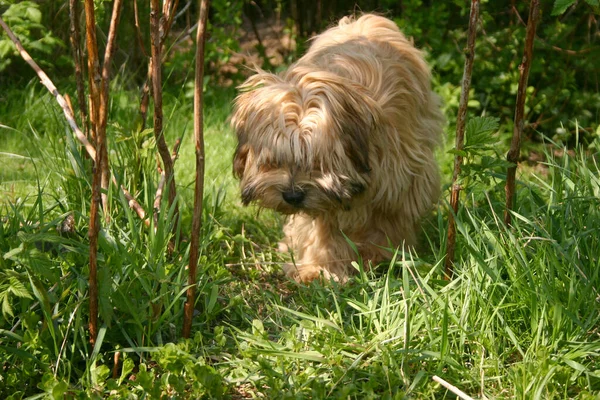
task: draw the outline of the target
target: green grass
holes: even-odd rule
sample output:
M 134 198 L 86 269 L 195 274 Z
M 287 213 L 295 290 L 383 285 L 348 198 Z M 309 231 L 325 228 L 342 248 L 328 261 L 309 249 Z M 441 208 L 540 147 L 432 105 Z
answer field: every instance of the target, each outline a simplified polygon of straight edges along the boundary
M 87 333 L 87 236 L 90 167 L 69 136 L 52 97 L 33 84 L 11 94 L 11 113 L 3 108 L 0 119 L 2 140 L 0 256 L 0 398 L 18 398 L 43 394 L 50 397 L 227 398 L 456 398 L 432 379 L 435 374 L 476 398 L 597 398 L 600 392 L 600 176 L 596 146 L 557 157 L 549 146 L 542 170 L 521 177 L 513 230 L 502 224 L 503 185 L 501 167 L 485 168 L 487 157 L 496 157 L 489 148 L 469 157 L 471 175 L 457 219 L 459 235 L 455 276 L 451 283 L 441 279 L 446 230 L 444 201 L 426 222 L 419 253 L 398 250 L 392 261 L 361 272 L 346 285 L 297 285 L 283 278 L 280 266 L 285 257 L 275 252 L 282 221 L 274 213 L 241 207 L 230 166 L 235 141 L 226 121 L 234 91 L 210 88 L 206 100 L 206 193 L 198 292 L 192 339 L 182 340 L 181 333 L 194 173 L 191 101 L 182 87 L 164 95 L 167 143 L 184 136 L 176 171 L 183 226 L 177 238 L 179 251 L 167 254 L 172 219 L 164 203 L 157 229 L 146 229 L 118 191 L 110 189 L 111 223 L 102 230 L 100 241 L 100 334 L 96 348 L 89 347 Z M 138 132 L 136 93 L 120 90 L 113 95 L 109 132 L 112 163 L 117 175 L 150 211 L 157 181 L 155 150 L 151 132 Z M 75 233 L 59 235 L 57 227 L 69 213 L 75 218 Z M 451 171 L 450 154 L 440 154 L 443 172 Z M 120 352 L 120 366 L 113 377 L 114 353 Z

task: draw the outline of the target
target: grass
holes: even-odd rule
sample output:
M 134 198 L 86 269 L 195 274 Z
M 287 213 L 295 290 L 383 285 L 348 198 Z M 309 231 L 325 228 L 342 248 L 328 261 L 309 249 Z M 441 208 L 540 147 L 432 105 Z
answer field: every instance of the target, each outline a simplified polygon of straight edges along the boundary
M 499 165 L 488 168 L 491 150 L 468 157 L 471 175 L 457 219 L 459 235 L 455 278 L 449 283 L 441 279 L 446 227 L 444 202 L 426 222 L 419 253 L 399 249 L 391 261 L 360 273 L 347 285 L 313 283 L 307 286 L 291 283 L 282 276 L 280 264 L 285 257 L 275 252 L 282 224 L 277 214 L 240 206 L 230 160 L 236 142 L 226 122 L 233 91 L 209 89 L 206 102 L 206 193 L 200 270 L 192 339 L 180 339 L 185 292 L 193 176 L 193 148 L 191 144 L 191 104 L 183 87 L 165 95 L 166 134 L 171 145 L 177 137 L 184 137 L 176 172 L 184 228 L 177 238 L 180 250 L 170 256 L 167 251 L 172 221 L 164 203 L 156 229 L 146 229 L 118 191 L 110 191 L 111 223 L 102 230 L 100 245 L 100 335 L 95 349 L 89 347 L 87 335 L 87 224 L 89 193 L 89 166 L 68 135 L 54 100 L 34 84 L 8 95 L 12 109 L 0 112 L 2 159 L 0 246 L 0 360 L 0 397 L 109 398 L 456 398 L 432 379 L 435 374 L 476 398 L 597 398 L 600 389 L 600 184 L 597 148 L 593 146 L 558 155 L 548 146 L 541 173 L 527 172 L 520 182 L 513 230 L 502 224 L 503 182 Z M 111 159 L 116 172 L 147 210 L 151 211 L 157 178 L 154 144 L 151 132 L 138 132 L 136 93 L 120 90 L 113 95 L 110 127 Z M 57 229 L 69 214 L 74 217 L 75 231 L 62 233 Z M 442 171 L 450 171 L 450 155 L 441 154 Z

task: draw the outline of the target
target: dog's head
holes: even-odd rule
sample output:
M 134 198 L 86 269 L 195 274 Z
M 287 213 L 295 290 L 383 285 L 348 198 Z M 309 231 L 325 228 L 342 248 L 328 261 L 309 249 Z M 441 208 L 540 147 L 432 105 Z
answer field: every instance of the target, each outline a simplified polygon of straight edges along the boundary
M 241 181 L 242 203 L 257 202 L 260 206 L 273 209 L 286 214 L 291 214 L 302 211 L 311 214 L 325 213 L 341 207 L 347 209 L 352 207 L 353 201 L 368 189 L 370 168 L 369 151 L 369 137 L 377 126 L 381 112 L 363 87 L 330 73 L 299 67 L 281 76 L 259 71 L 241 86 L 242 93 L 236 98 L 232 121 L 238 140 L 233 162 L 234 173 Z

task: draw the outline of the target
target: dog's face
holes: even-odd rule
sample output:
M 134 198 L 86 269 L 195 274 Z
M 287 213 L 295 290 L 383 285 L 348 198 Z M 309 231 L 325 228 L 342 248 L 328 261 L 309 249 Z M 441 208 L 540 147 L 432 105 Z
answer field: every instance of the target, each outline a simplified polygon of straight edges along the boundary
M 242 94 L 236 99 L 232 122 L 238 138 L 238 145 L 234 155 L 233 165 L 234 173 L 241 181 L 241 193 L 243 203 L 257 202 L 260 206 L 273 209 L 285 214 L 303 212 L 317 215 L 341 208 L 349 209 L 368 188 L 370 167 L 369 152 L 369 137 L 376 125 L 379 113 L 375 104 L 362 87 L 329 73 L 296 69 L 293 73 L 288 73 L 282 77 L 260 71 L 241 86 Z

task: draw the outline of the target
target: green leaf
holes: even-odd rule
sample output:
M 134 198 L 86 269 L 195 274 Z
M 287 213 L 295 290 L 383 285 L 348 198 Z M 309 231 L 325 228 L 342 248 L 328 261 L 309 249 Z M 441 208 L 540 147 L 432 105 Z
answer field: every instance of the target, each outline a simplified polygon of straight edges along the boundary
M 123 381 L 125 381 L 129 376 L 133 370 L 135 366 L 135 365 L 134 361 L 130 358 L 125 358 L 123 361 L 121 374 L 118 380 L 118 384 L 121 385 Z
M 61 380 L 59 380 L 52 389 L 52 398 L 57 400 L 65 398 L 65 394 L 69 388 L 68 384 L 65 382 Z
M 27 7 L 25 13 L 25 17 L 30 20 L 37 23 L 41 23 L 42 17 L 41 11 L 39 9 L 37 4 L 33 3 L 31 6 Z
M 575 4 L 576 0 L 556 0 L 552 11 L 552 16 L 563 14 L 568 8 L 574 4 Z
M 465 149 L 470 148 L 481 148 L 491 144 L 490 136 L 494 131 L 498 130 L 499 124 L 499 119 L 492 117 L 476 117 L 470 119 L 467 123 L 466 128 Z
M 208 304 L 206 309 L 209 314 L 212 313 L 213 310 L 218 298 L 219 286 L 215 284 L 211 289 L 211 293 L 209 297 Z
M 23 244 L 22 244 L 18 246 L 20 247 L 15 248 L 4 254 L 3 258 L 6 260 L 9 259 L 13 259 L 16 255 L 20 254 L 23 250 Z
M 27 289 L 21 281 L 14 277 L 9 277 L 10 286 L 8 287 L 8 291 L 12 293 L 14 295 L 18 297 L 32 299 L 31 295 Z
M 5 293 L 0 293 L 0 299 L 2 299 L 2 303 L 1 310 L 2 308 L 2 313 L 5 318 L 10 317 L 14 317 L 13 309 L 12 308 L 9 301 L 7 292 L 3 292 Z

